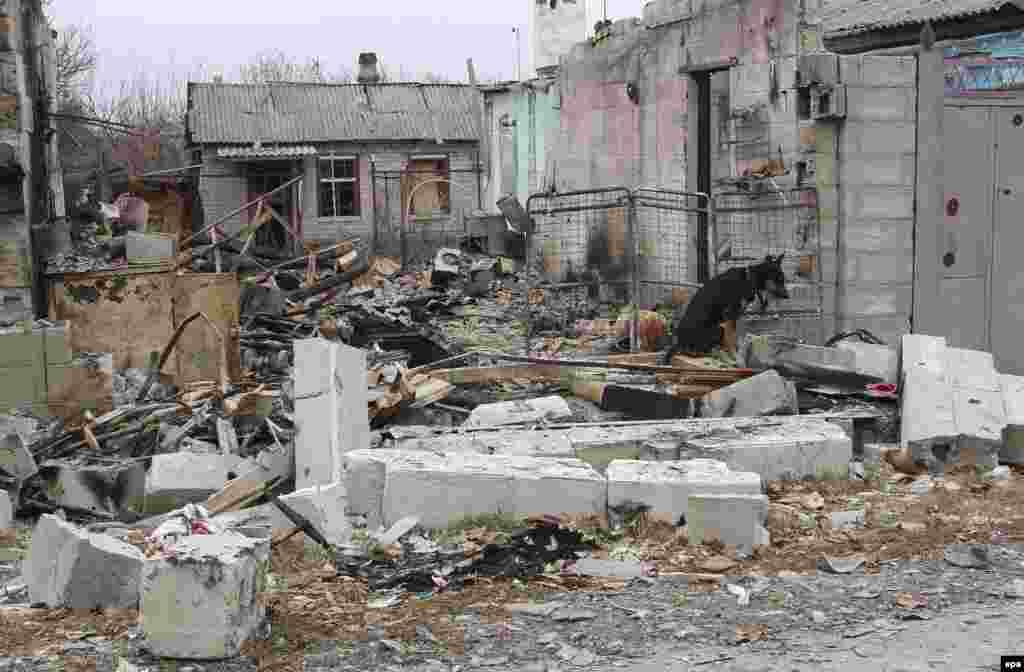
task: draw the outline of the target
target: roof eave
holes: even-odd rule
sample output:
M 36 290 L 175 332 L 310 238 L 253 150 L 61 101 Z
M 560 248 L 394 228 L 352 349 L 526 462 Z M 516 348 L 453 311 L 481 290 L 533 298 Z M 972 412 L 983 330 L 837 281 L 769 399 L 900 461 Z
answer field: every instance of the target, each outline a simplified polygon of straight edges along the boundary
M 837 54 L 853 55 L 888 49 L 918 45 L 925 21 L 895 26 L 836 30 L 825 33 L 823 39 L 825 48 Z M 1024 0 L 1008 3 L 995 11 L 971 16 L 932 22 L 937 42 L 970 38 L 983 35 L 1024 29 Z

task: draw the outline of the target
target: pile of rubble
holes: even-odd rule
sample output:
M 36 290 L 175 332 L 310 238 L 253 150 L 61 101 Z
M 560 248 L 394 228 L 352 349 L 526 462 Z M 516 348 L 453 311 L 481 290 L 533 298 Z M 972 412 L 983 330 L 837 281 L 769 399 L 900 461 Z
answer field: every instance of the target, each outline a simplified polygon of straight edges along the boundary
M 657 366 L 655 352 L 616 354 L 630 330 L 630 315 L 602 322 L 595 302 L 536 301 L 531 277 L 515 261 L 442 248 L 430 268 L 408 269 L 352 240 L 274 265 L 250 254 L 216 254 L 235 247 L 211 241 L 176 256 L 178 267 L 206 270 L 209 262 L 245 272 L 236 338 L 243 374 L 174 385 L 162 371 L 179 333 L 149 368 L 116 372 L 113 410 L 56 423 L 13 413 L 0 426 L 0 527 L 41 513 L 22 571 L 30 601 L 57 608 L 135 607 L 148 644 L 157 655 L 196 659 L 236 656 L 245 640 L 258 636 L 265 620 L 264 590 L 270 548 L 299 533 L 328 551 L 340 574 L 366 580 L 372 589 L 454 586 L 471 574 L 530 576 L 557 562 L 575 563 L 590 546 L 550 514 L 592 515 L 621 526 L 634 515 L 653 516 L 687 531 L 691 544 L 716 538 L 746 557 L 769 540 L 766 481 L 857 475 L 872 428 L 903 412 L 899 445 L 887 458 L 909 471 L 946 466 L 967 455 L 984 465 L 1021 459 L 1016 434 L 1022 392 L 1017 377 L 997 375 L 985 354 L 948 348 L 938 339 L 907 335 L 899 349 L 845 339 L 823 348 L 776 337 L 747 336 L 735 361 L 675 358 L 670 366 Z M 409 531 L 444 528 L 457 518 L 501 514 L 532 516 L 530 526 L 507 539 L 482 542 L 472 553 L 439 547 Z M 664 341 L 661 326 L 639 334 L 649 350 Z M 409 545 L 400 564 L 386 550 L 395 544 Z M 591 422 L 578 422 L 583 405 Z

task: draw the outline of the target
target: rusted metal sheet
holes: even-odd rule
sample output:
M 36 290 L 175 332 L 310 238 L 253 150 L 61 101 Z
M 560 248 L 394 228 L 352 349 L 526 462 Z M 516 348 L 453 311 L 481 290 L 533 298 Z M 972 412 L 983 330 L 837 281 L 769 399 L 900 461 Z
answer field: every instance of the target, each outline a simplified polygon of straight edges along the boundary
M 228 373 L 231 379 L 237 380 L 241 373 L 239 335 L 240 286 L 236 275 L 227 273 L 217 274 L 183 274 L 175 277 L 174 298 L 175 327 L 196 312 L 203 312 L 227 338 Z M 204 321 L 200 320 L 186 328 L 176 347 L 177 364 L 175 369 L 168 365 L 166 371 L 177 370 L 177 384 L 219 380 L 221 349 L 220 340 Z
M 158 357 L 173 333 L 173 302 L 175 277 L 167 270 L 143 272 L 108 271 L 66 275 L 53 281 L 50 291 L 50 319 L 69 322 L 72 352 L 111 353 L 113 369 L 148 368 L 151 357 Z M 165 370 L 175 371 L 177 364 L 173 353 Z

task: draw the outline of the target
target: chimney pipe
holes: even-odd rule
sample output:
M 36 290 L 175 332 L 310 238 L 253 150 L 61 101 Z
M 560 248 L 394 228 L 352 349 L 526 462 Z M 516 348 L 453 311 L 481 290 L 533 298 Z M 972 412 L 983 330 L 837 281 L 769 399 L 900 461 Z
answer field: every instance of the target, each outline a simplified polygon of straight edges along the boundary
M 376 54 L 372 52 L 368 52 L 359 54 L 358 61 L 359 69 L 357 79 L 358 83 L 376 83 L 380 81 L 380 74 L 378 68 L 378 60 Z

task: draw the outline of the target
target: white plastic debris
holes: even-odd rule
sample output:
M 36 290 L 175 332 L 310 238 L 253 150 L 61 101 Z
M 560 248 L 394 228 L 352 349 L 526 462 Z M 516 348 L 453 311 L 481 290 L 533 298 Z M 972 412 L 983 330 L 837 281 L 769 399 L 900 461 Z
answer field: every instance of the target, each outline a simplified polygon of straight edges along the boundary
M 209 514 L 203 506 L 190 503 L 175 513 L 160 525 L 147 537 L 146 541 L 166 548 L 172 545 L 182 538 L 196 534 L 220 534 L 224 530 L 209 519 Z

